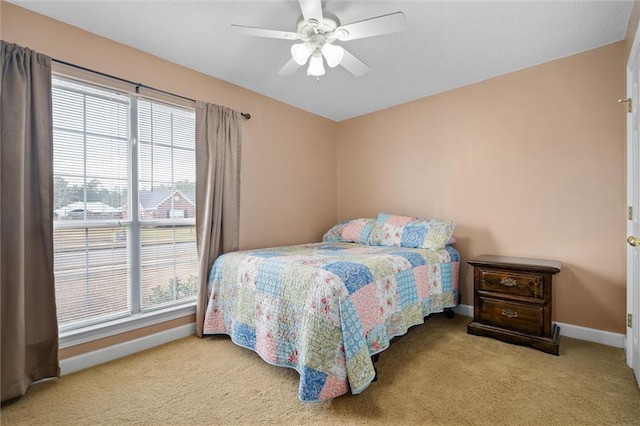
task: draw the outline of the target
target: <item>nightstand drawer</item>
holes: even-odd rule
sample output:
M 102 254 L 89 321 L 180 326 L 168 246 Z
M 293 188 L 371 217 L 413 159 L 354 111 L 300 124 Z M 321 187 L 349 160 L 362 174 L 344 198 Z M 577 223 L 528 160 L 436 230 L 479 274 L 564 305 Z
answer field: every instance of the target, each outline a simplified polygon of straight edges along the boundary
M 508 302 L 507 301 L 485 298 L 481 298 L 480 320 L 484 323 L 496 326 L 524 332 L 539 336 L 543 334 L 544 316 L 544 310 L 542 306 L 538 307 L 532 305 Z
M 542 275 L 517 273 L 507 271 L 480 269 L 480 275 L 479 290 L 529 297 L 540 299 L 544 299 L 544 291 L 543 284 L 544 280 Z

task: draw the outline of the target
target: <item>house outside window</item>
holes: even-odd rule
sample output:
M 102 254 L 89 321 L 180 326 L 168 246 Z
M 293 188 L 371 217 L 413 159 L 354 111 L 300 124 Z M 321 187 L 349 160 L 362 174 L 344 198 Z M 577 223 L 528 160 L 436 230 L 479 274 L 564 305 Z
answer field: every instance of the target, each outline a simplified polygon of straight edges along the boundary
M 124 318 L 138 316 L 181 305 L 193 305 L 198 288 L 195 219 L 195 111 L 134 95 L 55 76 L 53 80 L 54 168 L 54 266 L 58 320 L 61 332 L 89 327 Z

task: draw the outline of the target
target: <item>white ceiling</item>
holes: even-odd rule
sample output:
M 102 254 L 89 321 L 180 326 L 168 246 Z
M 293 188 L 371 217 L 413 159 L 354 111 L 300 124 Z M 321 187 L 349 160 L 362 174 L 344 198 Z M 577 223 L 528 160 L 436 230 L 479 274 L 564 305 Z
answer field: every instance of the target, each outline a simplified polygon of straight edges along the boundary
M 337 15 L 343 25 L 398 11 L 405 13 L 407 24 L 404 32 L 344 42 L 343 46 L 371 67 L 373 71 L 356 78 L 340 66 L 329 70 L 319 81 L 306 75 L 306 67 L 301 67 L 293 76 L 281 76 L 276 73 L 290 58 L 291 41 L 245 36 L 232 32 L 229 25 L 236 24 L 295 32 L 301 12 L 297 0 L 230 1 L 210 0 L 189 1 L 167 0 L 6 0 L 9 2 L 279 100 L 335 121 L 339 121 L 591 49 L 624 39 L 633 3 L 627 0 L 607 1 L 410 1 L 361 1 L 327 0 L 322 2 L 324 10 Z

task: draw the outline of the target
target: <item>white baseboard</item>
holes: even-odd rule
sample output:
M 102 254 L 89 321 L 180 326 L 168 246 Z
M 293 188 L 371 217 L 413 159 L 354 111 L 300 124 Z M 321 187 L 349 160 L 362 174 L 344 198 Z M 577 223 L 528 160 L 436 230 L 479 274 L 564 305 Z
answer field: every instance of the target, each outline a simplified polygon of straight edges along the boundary
M 565 323 L 555 322 L 560 328 L 560 335 L 578 339 L 615 347 L 620 348 L 625 348 L 625 342 L 626 336 L 622 334 L 599 330 Z M 458 305 L 453 309 L 454 313 L 465 316 L 473 317 L 474 307 L 469 305 Z
M 147 336 L 94 351 L 60 360 L 60 374 L 65 375 L 123 357 L 138 352 L 176 340 L 194 335 L 196 330 L 195 323 L 191 323 Z
M 110 361 L 179 339 L 195 335 L 195 323 L 177 327 L 137 339 L 61 360 L 60 365 L 60 374 L 65 375 Z M 560 327 L 561 335 L 578 339 L 620 348 L 625 348 L 625 335 L 563 323 L 555 323 Z M 473 317 L 473 306 L 467 305 L 457 305 L 453 310 L 455 314 L 469 317 Z
M 560 335 L 578 339 L 619 348 L 625 348 L 625 342 L 626 336 L 622 334 L 593 329 L 574 325 L 565 323 L 555 322 L 560 328 Z
M 473 317 L 474 311 L 474 307 L 469 305 L 465 305 L 459 304 L 453 308 L 454 313 L 460 315 L 469 317 Z

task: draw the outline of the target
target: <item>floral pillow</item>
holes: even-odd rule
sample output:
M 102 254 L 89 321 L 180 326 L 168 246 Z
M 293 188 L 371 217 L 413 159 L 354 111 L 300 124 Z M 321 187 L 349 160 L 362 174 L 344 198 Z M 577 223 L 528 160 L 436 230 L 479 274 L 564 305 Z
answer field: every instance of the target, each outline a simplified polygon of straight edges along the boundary
M 369 238 L 375 222 L 375 218 L 359 218 L 342 222 L 335 225 L 324 234 L 323 239 L 324 242 L 352 242 L 366 245 L 369 244 Z
M 435 219 L 432 218 L 426 219 L 414 217 L 391 215 L 384 213 L 379 213 L 369 239 L 369 244 L 373 245 L 424 248 L 434 250 L 442 249 L 451 239 L 455 226 L 455 222 Z

